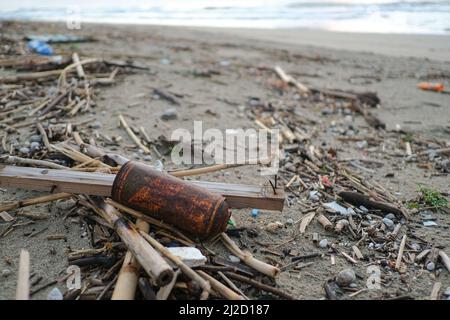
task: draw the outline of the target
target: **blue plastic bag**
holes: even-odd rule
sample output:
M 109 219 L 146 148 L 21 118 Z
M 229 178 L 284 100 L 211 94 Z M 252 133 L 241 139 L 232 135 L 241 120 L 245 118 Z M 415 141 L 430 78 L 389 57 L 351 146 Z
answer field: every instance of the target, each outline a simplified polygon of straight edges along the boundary
M 48 44 L 42 41 L 36 40 L 30 40 L 27 45 L 30 50 L 38 54 L 43 55 L 49 56 L 53 55 L 53 51 L 52 47 Z

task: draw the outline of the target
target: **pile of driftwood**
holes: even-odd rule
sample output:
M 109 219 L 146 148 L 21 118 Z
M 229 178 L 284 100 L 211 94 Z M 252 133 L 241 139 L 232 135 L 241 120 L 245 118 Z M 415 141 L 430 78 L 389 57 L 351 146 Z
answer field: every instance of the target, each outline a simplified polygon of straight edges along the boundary
M 187 235 L 170 225 L 109 199 L 115 174 L 128 159 L 120 155 L 109 153 L 97 145 L 99 140 L 105 145 L 116 145 L 120 140 L 100 134 L 95 127 L 87 127 L 94 119 L 78 123 L 71 120 L 76 114 L 90 111 L 95 105 L 95 92 L 100 85 L 112 85 L 120 68 L 126 71 L 137 66 L 127 63 L 106 61 L 93 58 L 81 59 L 75 52 L 69 56 L 47 57 L 9 52 L 13 57 L 0 59 L 0 65 L 14 74 L 0 76 L 0 124 L 2 128 L 2 166 L 0 170 L 0 186 L 5 187 L 18 187 L 52 192 L 50 195 L 18 201 L 0 206 L 2 217 L 7 223 L 0 236 L 5 237 L 21 225 L 7 212 L 23 207 L 49 202 L 73 199 L 75 204 L 65 217 L 78 216 L 84 221 L 90 234 L 92 249 L 72 250 L 68 256 L 68 265 L 81 267 L 81 284 L 64 293 L 64 299 L 166 299 L 170 298 L 206 299 L 210 297 L 233 299 L 248 299 L 234 282 L 242 282 L 284 298 L 292 298 L 292 296 L 256 279 L 256 275 L 275 279 L 279 272 L 277 267 L 258 260 L 251 253 L 242 250 L 226 233 L 218 234 L 212 241 L 221 241 L 243 263 L 237 263 L 215 257 L 192 235 Z M 198 181 L 198 185 L 202 185 L 226 198 L 228 206 L 238 208 L 246 207 L 281 210 L 284 199 L 282 191 L 270 188 Z M 21 250 L 16 299 L 27 299 L 34 294 L 74 275 L 55 280 L 30 290 L 30 259 L 27 250 Z M 144 128 L 137 130 L 130 126 L 123 115 L 119 115 L 120 125 L 143 153 L 150 153 L 149 139 Z M 228 165 L 215 166 L 170 172 L 173 176 L 182 177 L 226 169 Z M 192 261 L 183 259 L 183 254 L 172 251 L 173 246 L 198 255 Z M 25 130 L 34 130 L 32 143 L 26 144 L 21 134 Z M 64 238 L 64 234 L 51 236 Z M 202 249 L 204 255 L 197 248 Z

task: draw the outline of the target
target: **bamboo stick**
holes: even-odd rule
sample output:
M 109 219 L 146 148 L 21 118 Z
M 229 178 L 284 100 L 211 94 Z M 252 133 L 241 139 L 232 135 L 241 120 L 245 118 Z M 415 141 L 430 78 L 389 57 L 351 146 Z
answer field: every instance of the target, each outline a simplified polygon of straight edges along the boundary
M 32 159 L 24 158 L 16 156 L 7 156 L 4 158 L 4 162 L 10 164 L 20 164 L 31 165 L 41 167 L 56 169 L 69 169 L 68 167 L 54 163 L 49 161 Z
M 139 277 L 140 264 L 131 251 L 127 251 L 122 267 L 119 272 L 119 274 L 111 300 L 133 300 L 135 295 L 136 290 Z M 149 224 L 144 221 L 138 219 L 136 223 L 136 227 L 137 229 L 147 233 L 149 232 Z
M 275 66 L 274 70 L 279 77 L 280 77 L 283 82 L 294 85 L 300 92 L 304 94 L 309 92 L 309 89 L 304 85 L 298 81 L 293 77 L 290 75 L 286 74 L 284 70 L 280 67 L 279 66 Z
M 122 240 L 133 254 L 150 277 L 154 278 L 156 283 L 159 285 L 165 285 L 171 281 L 173 277 L 173 270 L 154 248 L 140 236 L 140 232 L 131 224 L 128 221 L 121 217 L 119 212 L 112 206 L 107 204 L 102 201 L 98 201 L 101 206 L 101 208 L 92 205 L 91 208 L 106 220 L 116 231 Z
M 188 266 L 178 257 L 174 255 L 162 245 L 157 241 L 149 235 L 141 231 L 140 230 L 140 234 L 157 250 L 179 267 L 181 271 L 194 281 L 198 283 L 203 290 L 201 297 L 201 299 L 207 299 L 208 296 L 211 290 L 211 286 L 209 282 L 200 276 L 193 270 Z
M 131 129 L 126 121 L 122 115 L 123 114 L 119 114 L 119 120 L 124 129 L 125 129 L 130 137 L 138 147 L 148 154 L 151 153 L 150 149 L 143 145 L 141 141 L 134 133 Z
M 439 294 L 442 284 L 441 282 L 435 282 L 432 289 L 430 296 L 430 300 L 438 300 L 439 296 Z
M 319 222 L 325 229 L 325 230 L 329 231 L 333 229 L 333 225 L 323 214 L 319 214 L 317 218 Z
M 229 250 L 246 264 L 251 267 L 260 272 L 266 275 L 274 278 L 280 273 L 280 269 L 274 266 L 270 265 L 255 258 L 253 256 L 250 252 L 246 251 L 245 252 L 240 249 L 232 239 L 228 237 L 229 236 L 222 232 L 221 237 L 222 241 Z
M 175 284 L 179 274 L 180 274 L 180 270 L 177 270 L 174 274 L 174 276 L 171 282 L 165 286 L 160 287 L 156 295 L 156 299 L 159 300 L 167 300 Z
M 291 300 L 296 300 L 294 299 L 296 298 L 289 294 L 271 286 L 262 283 L 253 279 L 237 274 L 230 272 L 225 272 L 226 275 L 231 278 L 241 282 L 249 284 L 257 288 L 274 294 L 286 299 Z
M 179 231 L 173 227 L 161 221 L 149 216 L 145 215 L 138 211 L 134 210 L 114 201 L 114 200 L 107 198 L 109 199 L 105 199 L 105 203 L 109 204 L 113 206 L 117 209 L 127 213 L 136 218 L 144 221 L 160 228 L 162 228 L 170 231 L 174 233 L 180 237 L 185 241 L 187 241 L 191 245 L 193 244 L 192 240 L 191 240 Z
M 30 260 L 29 253 L 26 249 L 21 249 L 19 261 L 19 266 L 17 283 L 16 294 L 16 300 L 29 300 L 30 292 L 30 285 L 29 281 L 30 275 Z
M 36 125 L 42 137 L 43 142 L 47 150 L 51 151 L 52 149 L 52 147 L 48 139 L 48 137 L 41 123 L 38 122 Z
M 27 206 L 49 202 L 56 201 L 54 200 L 64 199 L 72 197 L 72 194 L 66 193 L 55 193 L 57 194 L 52 194 L 44 196 L 16 201 L 14 202 L 9 204 L 5 204 L 0 206 L 0 212 L 5 211 L 13 210 L 19 208 Z
M 82 64 L 80 64 L 80 60 L 78 55 L 75 51 L 72 55 L 73 64 L 74 62 L 76 65 L 76 71 L 78 75 L 79 78 L 86 78 L 86 75 L 83 68 Z
M 450 272 L 450 259 L 446 253 L 442 250 L 440 250 L 438 254 L 443 265 L 444 265 L 448 272 Z M 1 208 L 0 210 L 1 212 Z
M 400 245 L 398 254 L 395 265 L 395 269 L 398 270 L 400 269 L 401 263 L 403 256 L 404 248 L 406 243 L 407 235 L 405 234 L 402 239 Z
M 225 298 L 229 300 L 245 300 L 243 297 L 227 287 L 217 280 L 205 272 L 201 270 L 198 270 L 197 273 L 198 273 L 204 278 L 209 281 L 212 287 L 216 292 L 220 294 Z
M 219 271 L 218 272 L 219 276 L 235 291 L 241 295 L 245 300 L 249 300 L 249 298 L 233 283 L 223 272 Z
M 183 177 L 188 176 L 197 175 L 214 172 L 217 171 L 229 168 L 240 166 L 241 165 L 219 164 L 215 164 L 217 165 L 213 165 L 205 167 L 192 169 L 173 171 L 169 171 L 168 173 L 176 177 Z

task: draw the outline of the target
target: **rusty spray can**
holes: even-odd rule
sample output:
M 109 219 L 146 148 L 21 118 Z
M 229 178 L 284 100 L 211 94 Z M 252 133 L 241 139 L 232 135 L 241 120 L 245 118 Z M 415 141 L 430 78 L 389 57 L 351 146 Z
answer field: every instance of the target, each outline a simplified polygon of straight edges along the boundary
M 207 189 L 190 184 L 180 179 L 154 169 L 147 165 L 132 160 L 123 165 L 117 174 L 112 187 L 112 199 L 124 205 L 175 226 L 184 231 L 201 239 L 206 239 L 214 236 L 224 231 L 230 217 L 231 212 L 223 196 L 209 191 Z

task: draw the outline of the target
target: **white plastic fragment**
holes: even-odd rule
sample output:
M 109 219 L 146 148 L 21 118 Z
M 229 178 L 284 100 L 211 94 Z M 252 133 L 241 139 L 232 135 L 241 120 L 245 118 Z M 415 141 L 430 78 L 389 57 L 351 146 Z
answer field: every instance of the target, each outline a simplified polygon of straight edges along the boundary
M 322 204 L 328 208 L 341 214 L 342 215 L 347 215 L 349 214 L 347 208 L 344 207 L 340 205 L 335 201 L 331 202 Z
M 47 297 L 47 300 L 63 300 L 63 296 L 60 290 L 56 287 L 49 292 L 49 293 Z
M 432 221 L 423 221 L 423 225 L 427 227 L 435 226 L 439 226 L 438 225 L 436 222 Z
M 207 260 L 205 256 L 196 248 L 192 247 L 168 247 L 167 249 L 174 255 L 180 258 L 184 263 L 190 267 L 195 267 L 200 266 L 205 264 Z

